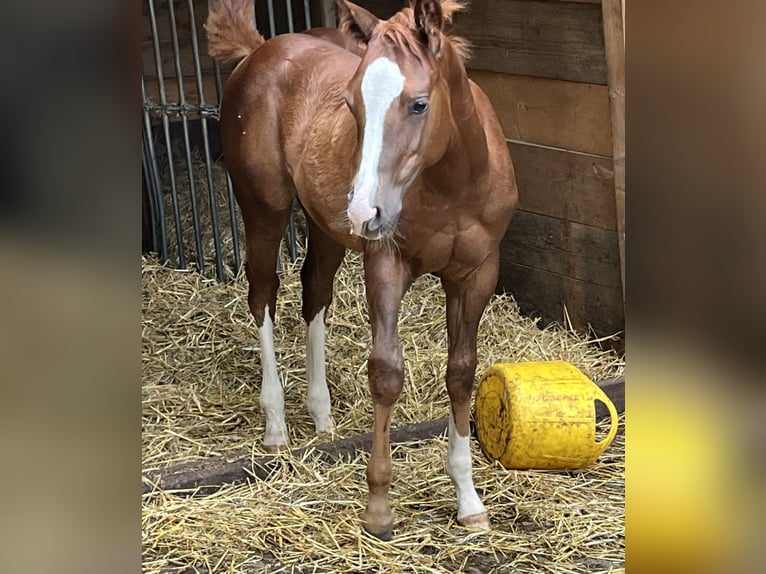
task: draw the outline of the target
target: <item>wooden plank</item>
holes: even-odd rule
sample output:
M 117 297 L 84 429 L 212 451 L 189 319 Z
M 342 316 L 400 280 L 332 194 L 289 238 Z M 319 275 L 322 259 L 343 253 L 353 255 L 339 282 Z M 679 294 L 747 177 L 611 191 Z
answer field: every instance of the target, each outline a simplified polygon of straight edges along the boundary
M 242 481 L 249 477 L 266 478 L 273 472 L 279 462 L 278 457 L 266 455 L 254 458 L 250 456 L 233 460 L 222 457 L 218 457 L 176 465 L 167 469 L 147 471 L 141 488 L 145 494 L 157 487 L 163 489 L 187 489 L 200 488 L 202 493 L 209 491 L 211 485 Z M 323 460 L 334 462 L 354 456 L 359 451 L 369 451 L 372 444 L 373 432 L 331 442 L 311 447 L 293 450 L 292 455 L 296 458 L 303 458 L 307 452 L 312 452 Z M 392 429 L 390 435 L 390 443 L 398 443 L 423 440 L 446 434 L 449 419 L 445 418 L 414 424 Z
M 142 160 L 142 253 L 149 253 L 156 250 L 154 243 L 154 237 L 152 224 L 151 211 L 148 187 L 147 187 L 145 174 L 147 169 Z
M 224 484 L 241 482 L 250 478 L 266 479 L 277 469 L 280 462 L 279 457 L 272 455 L 253 457 L 249 455 L 241 457 L 217 457 L 179 464 L 160 470 L 152 470 L 144 473 L 145 477 L 142 483 L 142 492 L 145 494 L 158 488 L 165 490 L 195 490 L 195 494 L 210 494 Z M 359 452 L 369 452 L 372 442 L 372 433 L 365 434 L 321 444 L 314 447 L 296 449 L 291 453 L 294 458 L 302 459 L 308 451 L 313 453 L 321 460 L 332 463 L 355 456 Z M 391 443 L 421 441 L 447 434 L 448 418 L 444 417 L 436 420 L 413 424 L 391 430 Z M 596 382 L 614 404 L 618 412 L 624 412 L 625 405 L 624 396 L 625 376 Z M 606 408 L 599 401 L 596 405 L 596 419 L 600 420 L 608 416 Z M 476 437 L 475 427 L 472 421 L 471 434 Z
M 625 375 L 597 382 L 598 385 L 604 392 L 614 405 L 617 412 L 621 413 L 625 412 Z M 596 419 L 600 420 L 609 416 L 608 408 L 600 401 L 596 403 Z
M 614 172 L 614 186 L 623 290 L 623 302 L 625 298 L 625 137 L 625 58 L 623 6 L 620 0 L 605 0 L 602 6 L 603 16 L 609 91 L 611 109 L 612 131 L 614 135 L 613 144 Z
M 366 9 L 379 18 L 383 19 L 387 19 L 404 7 L 409 5 L 409 0 L 356 0 L 354 3 Z M 600 4 L 602 0 L 539 0 L 543 3 L 562 4 L 580 3 L 589 4 Z M 465 13 L 469 14 L 480 9 L 476 7 L 480 5 L 480 0 L 469 0 L 468 5 L 468 9 Z M 511 4 L 506 0 L 491 0 L 491 2 L 503 5 Z M 328 0 L 321 0 L 322 3 Z M 329 0 L 330 1 L 334 3 L 334 0 Z
M 456 15 L 455 31 L 464 34 L 474 45 L 473 67 L 487 70 L 565 79 L 602 84 L 606 83 L 600 11 L 598 5 L 585 3 L 520 0 L 473 0 L 468 12 Z M 156 8 L 159 39 L 168 45 L 162 48 L 165 74 L 173 74 L 171 39 L 167 6 L 158 4 Z M 403 0 L 361 0 L 357 3 L 382 18 L 388 18 L 406 4 Z M 190 50 L 190 31 L 188 10 L 185 3 L 179 3 L 176 12 L 181 51 Z M 207 16 L 207 2 L 195 0 L 195 18 L 201 53 L 206 55 L 206 39 L 202 24 Z M 287 31 L 283 3 L 275 3 L 275 15 L 278 33 Z M 268 37 L 268 20 L 265 6 L 257 11 L 258 26 Z M 142 40 L 152 40 L 147 10 L 142 19 Z M 297 29 L 303 28 L 302 8 L 293 0 Z M 320 4 L 312 3 L 312 15 L 318 24 L 322 14 Z
M 616 218 L 611 173 L 611 159 L 518 143 L 508 143 L 515 168 L 520 200 L 520 209 L 609 230 L 616 230 Z
M 600 286 L 620 288 L 619 250 L 616 231 L 605 230 L 573 222 L 520 210 L 515 215 L 501 244 L 502 257 L 507 261 L 565 276 Z
M 521 312 L 526 315 L 540 317 L 543 326 L 552 323 L 566 324 L 564 312 L 565 305 L 571 323 L 574 329 L 585 332 L 590 328 L 599 336 L 611 336 L 624 330 L 624 309 L 620 288 L 597 285 L 538 269 L 517 264 L 505 258 L 501 251 L 501 264 L 498 291 L 511 293 L 519 305 Z
M 468 74 L 484 91 L 492 103 L 507 138 L 526 141 L 611 157 L 612 151 L 609 97 L 606 86 L 484 71 L 471 69 Z
M 607 83 L 601 11 L 600 5 L 590 3 L 556 2 L 533 0 L 474 0 L 468 12 L 456 14 L 454 32 L 467 38 L 472 44 L 472 56 L 469 64 L 472 68 L 505 73 L 534 76 L 604 85 Z

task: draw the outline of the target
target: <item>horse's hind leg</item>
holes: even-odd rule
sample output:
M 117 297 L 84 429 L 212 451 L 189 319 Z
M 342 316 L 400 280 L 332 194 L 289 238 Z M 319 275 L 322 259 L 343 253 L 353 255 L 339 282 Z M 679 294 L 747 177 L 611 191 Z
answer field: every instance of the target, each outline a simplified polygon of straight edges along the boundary
M 307 216 L 309 227 L 307 256 L 301 271 L 301 277 L 303 288 L 303 317 L 307 325 L 307 372 L 308 386 L 306 402 L 308 411 L 314 420 L 317 434 L 325 434 L 334 432 L 334 426 L 331 415 L 330 397 L 326 381 L 325 358 L 325 316 L 333 296 L 333 279 L 345 254 L 345 248 L 329 237 Z
M 279 282 L 276 268 L 280 245 L 289 219 L 292 203 L 292 195 L 286 192 L 280 195 L 279 201 L 266 202 L 258 199 L 256 194 L 238 195 L 246 231 L 246 250 L 247 254 L 246 271 L 249 283 L 248 303 L 258 328 L 261 350 L 262 383 L 260 397 L 260 404 L 267 420 L 263 445 L 272 452 L 289 444 L 286 424 L 284 418 L 284 394 L 277 370 L 273 333 L 276 299 Z M 276 194 L 271 194 L 271 200 Z

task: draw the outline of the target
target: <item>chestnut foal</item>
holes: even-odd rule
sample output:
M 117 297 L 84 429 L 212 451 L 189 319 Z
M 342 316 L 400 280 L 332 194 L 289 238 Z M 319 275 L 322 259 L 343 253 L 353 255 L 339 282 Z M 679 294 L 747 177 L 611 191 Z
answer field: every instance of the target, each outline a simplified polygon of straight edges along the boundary
M 405 370 L 396 324 L 403 295 L 418 276 L 431 272 L 440 278 L 446 294 L 449 348 L 446 383 L 451 405 L 446 469 L 456 487 L 458 523 L 478 529 L 489 529 L 489 517 L 473 486 L 469 436 L 470 401 L 477 363 L 476 342 L 479 321 L 497 282 L 500 243 L 518 200 L 512 164 L 501 127 L 485 94 L 468 78 L 464 67 L 465 43 L 444 33 L 443 26 L 463 4 L 454 0 L 418 0 L 385 21 L 362 8 L 344 0 L 337 0 L 340 29 L 281 35 L 266 42 L 252 25 L 252 0 L 220 0 L 211 11 L 207 25 L 211 56 L 223 59 L 243 58 L 225 85 L 221 111 L 223 155 L 245 223 L 250 308 L 258 326 L 262 353 L 263 380 L 260 401 L 266 416 L 265 446 L 274 449 L 288 445 L 282 390 L 277 374 L 272 331 L 279 280 L 275 270 L 280 245 L 295 195 L 305 211 L 309 227 L 307 256 L 301 272 L 303 287 L 303 316 L 307 324 L 307 404 L 319 434 L 334 430 L 324 367 L 325 313 L 332 300 L 333 279 L 347 249 L 363 251 L 365 287 L 374 343 L 367 368 L 374 412 L 374 440 L 367 468 L 369 497 L 364 519 L 365 530 L 382 539 L 390 538 L 394 521 L 388 496 L 392 478 L 389 436 L 392 410 L 402 390 Z

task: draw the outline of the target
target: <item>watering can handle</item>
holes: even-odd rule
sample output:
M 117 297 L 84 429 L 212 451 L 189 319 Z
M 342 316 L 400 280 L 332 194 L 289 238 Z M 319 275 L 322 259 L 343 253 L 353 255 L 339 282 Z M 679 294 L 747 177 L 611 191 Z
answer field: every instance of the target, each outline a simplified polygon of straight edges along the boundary
M 600 387 L 596 387 L 595 399 L 599 400 L 605 404 L 609 412 L 610 418 L 610 428 L 606 436 L 600 441 L 595 444 L 601 448 L 601 452 L 607 448 L 615 436 L 618 428 L 618 417 L 616 409 L 613 403 Z

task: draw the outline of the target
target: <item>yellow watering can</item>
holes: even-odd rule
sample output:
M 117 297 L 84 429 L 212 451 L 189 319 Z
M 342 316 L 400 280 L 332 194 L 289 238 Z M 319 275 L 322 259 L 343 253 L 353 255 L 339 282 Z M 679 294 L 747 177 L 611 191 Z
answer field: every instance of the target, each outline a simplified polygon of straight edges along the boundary
M 479 383 L 475 404 L 476 428 L 481 449 L 492 460 L 498 460 L 507 469 L 571 469 L 582 468 L 594 462 L 611 443 L 617 431 L 618 421 L 615 406 L 603 391 L 577 368 L 563 360 L 542 362 L 498 363 L 488 369 Z M 610 413 L 611 425 L 606 437 L 597 442 L 595 434 L 595 400 L 603 401 Z

